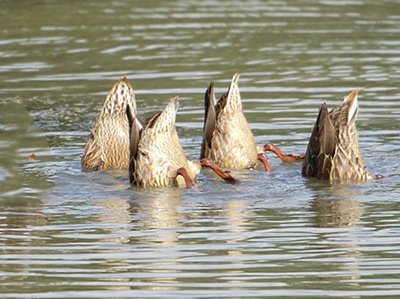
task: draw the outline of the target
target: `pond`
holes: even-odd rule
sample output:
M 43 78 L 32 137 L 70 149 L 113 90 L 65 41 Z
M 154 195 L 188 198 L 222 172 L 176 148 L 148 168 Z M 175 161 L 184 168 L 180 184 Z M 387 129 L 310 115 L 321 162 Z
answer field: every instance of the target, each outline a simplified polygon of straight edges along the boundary
M 397 1 L 348 0 L 286 1 L 33 1 L 1 1 L 0 9 L 0 292 L 3 298 L 255 298 L 267 297 L 306 298 L 327 296 L 339 298 L 398 298 L 400 294 L 400 182 L 399 177 L 400 131 L 400 18 Z M 178 133 L 187 156 L 198 160 L 201 145 L 204 110 L 204 93 L 210 81 L 214 81 L 218 95 L 224 93 L 234 72 L 241 74 L 239 84 L 245 113 L 258 143 L 273 143 L 292 153 L 304 153 L 321 103 L 334 107 L 354 88 L 359 88 L 359 111 L 357 123 L 364 160 L 372 173 L 384 174 L 385 179 L 358 184 L 332 185 L 301 177 L 301 163 L 284 164 L 269 154 L 273 172 L 267 174 L 260 169 L 233 172 L 241 181 L 235 185 L 226 184 L 207 171 L 200 173 L 196 189 L 164 188 L 143 189 L 130 187 L 127 173 L 81 172 L 80 160 L 90 129 L 104 102 L 105 96 L 116 80 L 126 75 L 134 87 L 140 114 L 149 115 L 162 109 L 171 97 L 178 95 L 180 100 L 177 122 Z

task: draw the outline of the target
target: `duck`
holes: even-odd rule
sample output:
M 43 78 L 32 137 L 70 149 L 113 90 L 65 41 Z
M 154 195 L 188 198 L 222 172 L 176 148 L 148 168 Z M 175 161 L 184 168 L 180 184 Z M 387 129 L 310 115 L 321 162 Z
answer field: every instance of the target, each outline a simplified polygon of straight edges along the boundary
M 236 179 L 216 165 L 211 159 L 202 159 L 199 161 L 194 161 L 188 160 L 184 152 L 178 136 L 175 124 L 179 102 L 177 97 L 173 97 L 162 111 L 148 118 L 142 125 L 132 112 L 134 109 L 127 109 L 126 111 L 129 124 L 130 138 L 129 176 L 131 185 L 142 187 L 182 187 L 193 188 L 202 167 L 208 167 L 215 171 L 220 177 L 229 182 L 236 183 Z
M 92 128 L 90 136 L 85 146 L 83 155 L 81 159 L 81 163 L 83 171 L 116 170 L 127 170 L 129 167 L 129 143 L 130 137 L 129 126 L 126 112 L 127 106 L 131 110 L 131 114 L 136 115 L 136 101 L 134 91 L 127 78 L 123 77 L 114 84 L 108 93 L 101 111 Z
M 253 134 L 246 118 L 243 112 L 241 97 L 238 84 L 239 78 L 239 74 L 235 73 L 232 78 L 230 85 L 226 93 L 222 95 L 218 101 L 216 101 L 213 82 L 210 83 L 205 93 L 204 99 L 205 103 L 205 114 L 203 128 L 203 136 L 200 155 L 200 158 L 209 158 L 221 167 L 233 169 L 252 169 L 256 167 L 259 161 L 262 163 L 266 172 L 270 172 L 272 169 L 265 152 L 272 148 L 272 144 L 266 144 L 262 146 L 257 145 Z M 297 156 L 281 152 L 281 155 L 290 160 Z M 274 145 L 274 149 L 280 149 Z
M 375 175 L 370 173 L 365 165 L 359 145 L 359 138 L 356 124 L 356 120 L 358 112 L 358 89 L 354 89 L 348 94 L 344 98 L 339 106 L 329 111 L 325 102 L 321 105 L 307 148 L 304 159 L 302 169 L 302 175 L 306 177 L 311 177 L 332 182 L 343 182 L 350 181 L 362 182 L 371 179 L 382 179 L 383 175 Z

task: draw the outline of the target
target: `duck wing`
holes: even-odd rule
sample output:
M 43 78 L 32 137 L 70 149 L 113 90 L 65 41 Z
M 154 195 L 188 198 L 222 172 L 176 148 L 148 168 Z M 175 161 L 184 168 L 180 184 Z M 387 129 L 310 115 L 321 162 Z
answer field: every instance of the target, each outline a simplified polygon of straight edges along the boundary
M 335 129 L 329 117 L 329 113 L 325 102 L 321 107 L 312 133 L 308 145 L 303 164 L 302 173 L 304 176 L 315 177 L 322 179 L 329 179 L 332 168 L 332 158 L 334 157 L 336 149 L 336 144 Z
M 214 90 L 214 84 L 212 81 L 205 92 L 205 115 L 203 129 L 203 138 L 201 148 L 200 159 L 208 157 L 208 153 L 211 147 L 211 143 L 213 134 L 216 127 L 216 102 Z

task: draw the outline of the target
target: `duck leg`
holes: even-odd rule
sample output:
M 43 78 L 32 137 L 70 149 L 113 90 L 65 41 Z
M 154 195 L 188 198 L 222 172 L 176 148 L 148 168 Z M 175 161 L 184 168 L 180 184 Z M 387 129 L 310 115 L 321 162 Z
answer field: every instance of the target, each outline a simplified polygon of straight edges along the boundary
M 297 155 L 291 154 L 286 154 L 282 152 L 280 148 L 272 144 L 265 144 L 264 146 L 264 150 L 266 151 L 270 151 L 276 154 L 281 161 L 284 162 L 290 162 L 299 160 L 304 159 L 304 154 Z
M 184 178 L 185 182 L 187 188 L 193 188 L 194 184 L 192 179 L 190 178 L 189 174 L 186 169 L 187 168 L 182 167 L 177 170 L 177 174 L 176 177 L 181 176 Z
M 262 162 L 262 163 L 264 166 L 265 171 L 267 172 L 271 172 L 272 169 L 268 159 L 265 154 L 260 153 L 258 154 L 257 155 L 257 159 Z
M 234 184 L 238 181 L 235 178 L 228 173 L 224 171 L 217 165 L 211 160 L 206 158 L 202 158 L 201 160 L 200 158 L 200 163 L 201 167 L 206 167 L 210 168 L 219 176 L 226 181 L 230 182 L 230 183 Z

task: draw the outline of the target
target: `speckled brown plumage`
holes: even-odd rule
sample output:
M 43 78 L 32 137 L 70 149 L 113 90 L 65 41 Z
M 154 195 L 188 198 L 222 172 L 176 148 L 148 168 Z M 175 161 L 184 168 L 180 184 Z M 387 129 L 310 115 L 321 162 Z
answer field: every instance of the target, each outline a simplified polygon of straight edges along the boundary
M 126 112 L 127 107 L 130 107 L 132 114 L 136 115 L 136 105 L 134 92 L 126 77 L 124 77 L 116 82 L 109 92 L 107 96 L 101 112 L 92 128 L 90 137 L 86 144 L 81 161 L 83 170 L 88 171 L 105 170 L 128 169 L 129 161 L 129 127 Z
M 336 181 L 363 181 L 373 178 L 378 178 L 381 176 L 375 176 L 370 174 L 365 166 L 359 146 L 358 134 L 355 122 L 358 110 L 357 89 L 346 96 L 340 106 L 328 112 L 325 102 L 321 107 L 312 133 L 308 145 L 303 164 L 302 173 L 304 176 L 313 177 L 323 180 Z
M 129 172 L 131 184 L 136 186 L 149 187 L 178 186 L 183 187 L 187 185 L 181 176 L 178 176 L 178 170 L 184 168 L 188 173 L 191 180 L 195 180 L 201 169 L 200 164 L 187 160 L 176 131 L 175 122 L 178 105 L 178 98 L 174 97 L 169 103 L 162 112 L 156 114 L 148 119 L 141 130 L 137 127 L 138 121 L 132 116 L 128 116 L 131 129 L 131 155 Z
M 225 168 L 240 169 L 244 169 L 256 167 L 257 163 L 261 156 L 264 152 L 262 148 L 257 146 L 256 142 L 251 130 L 242 110 L 242 104 L 238 84 L 239 75 L 235 74 L 232 79 L 230 86 L 226 94 L 223 95 L 217 103 L 214 93 L 214 83 L 210 84 L 205 95 L 205 115 L 203 131 L 203 137 L 200 158 L 211 158 L 218 165 Z

